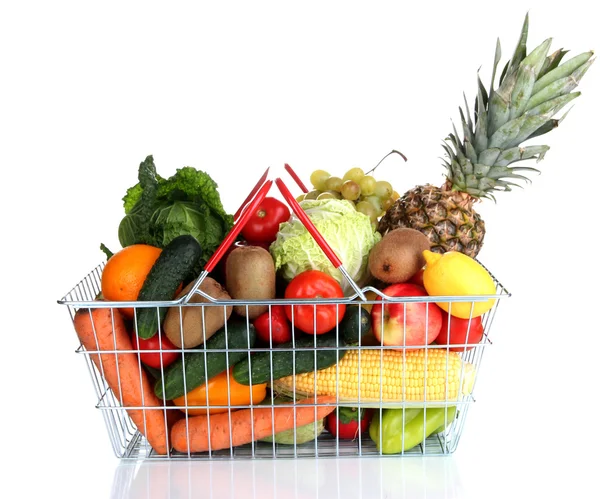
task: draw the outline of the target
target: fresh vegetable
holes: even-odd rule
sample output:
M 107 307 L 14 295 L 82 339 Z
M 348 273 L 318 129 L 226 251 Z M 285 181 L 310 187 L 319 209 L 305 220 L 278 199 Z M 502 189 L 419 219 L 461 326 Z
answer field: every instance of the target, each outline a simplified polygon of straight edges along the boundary
M 327 334 L 311 337 L 304 335 L 293 340 L 279 345 L 272 350 L 256 352 L 248 360 L 247 356 L 234 365 L 233 375 L 237 382 L 245 385 L 268 382 L 297 373 L 304 373 L 327 368 L 334 365 L 347 354 L 344 349 L 336 350 L 336 347 L 342 346 L 334 331 Z
M 283 305 L 272 305 L 269 310 L 255 319 L 253 323 L 257 332 L 257 337 L 264 345 L 276 345 L 290 341 L 292 337 L 291 327 L 286 315 L 285 310 Z
M 243 409 L 230 413 L 225 413 L 208 416 L 193 416 L 179 421 L 172 427 L 171 436 L 174 449 L 179 452 L 202 452 L 219 450 L 246 444 L 277 433 L 306 425 L 324 418 L 335 409 L 335 397 L 312 397 L 308 399 L 297 401 L 294 405 L 288 404 L 277 407 L 259 407 L 251 409 Z
M 251 215 L 244 226 L 241 230 L 241 234 L 245 240 L 252 244 L 262 243 L 271 244 L 276 238 L 280 224 L 289 220 L 290 216 L 290 211 L 287 205 L 276 198 L 267 196 L 263 200 L 260 204 L 255 213 Z
M 177 348 L 166 336 L 163 331 L 160 335 L 158 333 L 149 339 L 141 339 L 134 332 L 132 335 L 133 345 L 135 349 L 140 351 L 139 356 L 141 362 L 147 366 L 157 369 L 168 366 L 174 362 L 179 357 L 181 352 L 176 349 Z
M 140 291 L 150 271 L 163 250 L 147 244 L 136 244 L 124 248 L 118 251 L 108 259 L 102 271 L 101 278 L 101 291 L 104 299 L 110 301 L 136 301 Z M 130 319 L 134 318 L 134 309 L 130 307 L 118 308 L 125 318 Z
M 176 237 L 184 234 L 193 236 L 203 249 L 195 270 L 197 275 L 233 225 L 233 217 L 224 210 L 216 184 L 207 173 L 188 166 L 176 170 L 174 175 L 166 179 L 157 174 L 153 156 L 149 154 L 139 167 L 137 184 L 129 189 L 123 199 L 126 216 L 120 222 L 118 233 L 120 243 L 124 247 L 134 244 L 142 243 L 164 248 Z
M 424 346 L 432 343 L 439 334 L 442 321 L 442 311 L 435 303 L 419 301 L 396 302 L 384 301 L 378 296 L 378 302 L 373 306 L 371 313 L 374 335 L 380 344 L 388 346 Z M 424 297 L 428 296 L 424 288 L 411 283 L 397 283 L 389 286 L 382 290 L 383 294 L 392 297 Z
M 338 327 L 340 332 L 340 334 L 346 344 L 351 345 L 355 345 L 362 344 L 362 339 L 371 332 L 371 315 L 368 310 L 358 305 L 351 305 L 346 308 L 344 316 Z
M 368 409 L 353 407 L 340 407 L 326 417 L 326 427 L 333 437 L 337 437 L 340 439 L 348 439 L 353 440 L 359 437 L 358 435 L 364 433 L 368 428 L 372 415 L 372 410 Z
M 477 344 L 481 342 L 484 334 L 484 328 L 480 316 L 469 319 L 462 319 L 451 316 L 447 312 L 442 312 L 442 326 L 440 332 L 435 341 L 437 345 L 458 345 L 449 349 L 453 351 L 459 352 L 471 350 Z M 472 344 L 469 346 L 466 344 Z
M 381 414 L 376 410 L 372 421 L 369 427 L 369 436 L 375 442 L 377 449 L 384 454 L 395 454 L 407 451 L 420 444 L 434 432 L 452 422 L 456 415 L 456 406 L 449 407 L 396 409 L 384 409 Z
M 163 324 L 163 330 L 172 343 L 181 348 L 194 348 L 203 343 L 223 327 L 226 321 L 230 318 L 233 311 L 233 306 L 193 306 L 176 306 L 168 308 Z M 216 281 L 210 277 L 205 277 L 198 289 L 216 300 L 231 300 L 230 294 Z M 188 304 L 209 303 L 209 299 L 195 292 L 189 299 Z M 187 284 L 185 288 L 178 294 L 177 298 L 187 295 L 195 284 L 195 280 Z
M 395 402 L 410 401 L 414 402 L 455 400 L 459 397 L 471 393 L 475 378 L 475 365 L 462 360 L 457 352 L 446 352 L 444 348 L 428 349 L 409 349 L 401 351 L 389 349 L 380 350 L 370 349 L 350 349 L 336 365 L 316 372 L 312 371 L 278 379 L 273 382 L 273 389 L 278 393 L 289 395 L 294 391 L 299 396 L 326 395 L 339 397 L 339 401 L 344 405 L 353 406 L 359 403 L 369 403 L 376 407 L 379 402 Z
M 258 440 L 270 443 L 274 441 L 278 444 L 287 445 L 300 445 L 315 440 L 323 431 L 325 427 L 325 417 L 304 425 L 279 432 L 274 435 L 269 435 Z M 278 395 L 272 398 L 266 397 L 262 404 L 275 405 L 288 404 L 293 402 L 293 399 Z
M 176 294 L 183 281 L 189 278 L 201 255 L 201 248 L 196 239 L 189 235 L 180 235 L 173 239 L 163 250 L 150 270 L 138 295 L 138 301 L 155 301 L 172 300 Z M 143 339 L 149 339 L 157 333 L 158 327 L 163 321 L 167 311 L 167 307 L 159 307 L 157 316 L 157 308 L 153 307 L 138 308 L 137 315 L 137 335 Z
M 314 305 L 285 305 L 285 311 L 288 318 L 295 327 L 308 334 L 324 334 L 336 326 L 343 318 L 346 306 L 345 304 L 332 304 Z M 342 298 L 344 295 L 341 287 L 337 281 L 329 275 L 319 270 L 307 270 L 295 276 L 288 285 L 285 291 L 285 299 L 303 299 Z
M 423 275 L 424 286 L 430 296 L 480 296 L 496 294 L 496 286 L 494 280 L 486 269 L 474 259 L 460 252 L 454 251 L 447 252 L 442 255 L 427 250 L 423 252 L 427 263 Z M 464 319 L 480 316 L 492 308 L 496 300 L 493 298 L 481 301 L 463 302 L 447 302 L 441 301 L 437 304 L 444 310 L 454 316 Z
M 254 346 L 256 338 L 255 328 L 251 324 L 247 325 L 245 320 L 233 318 L 228 321 L 226 325 L 214 335 L 196 351 L 185 353 L 165 370 L 163 377 L 157 381 L 154 388 L 156 396 L 160 399 L 171 400 L 180 397 L 214 377 L 248 356 L 247 349 Z M 224 349 L 237 350 L 225 353 Z M 222 350 L 217 352 L 211 352 L 211 350 Z
M 351 201 L 334 199 L 306 200 L 299 202 L 302 208 L 339 258 L 350 275 L 359 285 L 363 285 L 369 278 L 368 265 L 368 256 L 371 249 L 381 238 L 380 234 L 374 231 L 369 216 L 357 211 Z M 345 294 L 354 290 L 340 271 L 334 267 L 316 241 L 296 216 L 292 215 L 289 221 L 281 224 L 276 240 L 270 245 L 270 251 L 275 261 L 276 267 L 288 282 L 299 274 L 308 270 L 319 270 L 333 276 L 343 288 Z
M 189 391 L 186 395 L 173 399 L 173 403 L 181 408 L 181 410 L 189 415 L 197 415 L 206 414 L 206 409 L 200 408 L 192 408 L 191 406 L 227 406 L 236 411 L 236 406 L 245 406 L 258 404 L 264 400 L 266 396 L 266 383 L 260 384 L 253 384 L 252 386 L 242 385 L 236 382 L 232 375 L 232 366 L 229 369 L 213 377 L 202 385 Z M 228 411 L 228 407 L 209 407 L 208 414 L 214 414 L 223 413 Z
M 141 369 L 138 357 L 133 348 L 131 340 L 123 319 L 118 311 L 107 308 L 86 309 L 81 307 L 74 315 L 74 328 L 79 339 L 102 376 L 141 434 L 145 436 L 151 446 L 157 454 L 165 455 L 170 447 L 169 436 L 169 428 L 181 415 L 175 414 L 171 411 L 158 408 L 163 404 L 155 395 L 145 371 Z M 138 407 L 131 410 L 127 407 Z

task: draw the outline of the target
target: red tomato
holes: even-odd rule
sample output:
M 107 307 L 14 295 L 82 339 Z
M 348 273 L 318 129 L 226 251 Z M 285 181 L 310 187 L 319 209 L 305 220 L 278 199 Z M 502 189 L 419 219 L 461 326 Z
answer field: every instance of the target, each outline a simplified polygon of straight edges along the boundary
M 269 346 L 272 337 L 272 344 L 277 344 L 284 343 L 292 339 L 291 327 L 287 319 L 283 305 L 273 305 L 270 312 L 268 311 L 258 317 L 254 320 L 253 324 L 256 329 L 258 339 Z
M 293 305 L 293 322 L 292 318 L 292 305 L 285 305 L 285 311 L 288 318 L 300 330 L 309 334 L 323 334 L 333 329 L 344 316 L 346 305 L 342 304 L 332 304 L 314 305 Z M 340 284 L 330 275 L 318 270 L 309 270 L 299 274 L 290 281 L 285 291 L 285 299 L 303 299 L 342 298 L 344 294 Z
M 254 214 L 251 214 L 247 222 L 241 231 L 243 238 L 252 244 L 265 243 L 269 244 L 275 241 L 280 224 L 289 220 L 290 216 L 290 211 L 286 204 L 273 197 L 265 197 Z
M 442 310 L 442 325 L 441 330 L 435 340 L 436 344 L 443 345 L 464 345 L 451 348 L 448 350 L 459 352 L 472 349 L 474 346 L 463 346 L 467 343 L 472 344 L 478 344 L 483 339 L 484 329 L 480 316 L 470 319 L 463 319 L 452 316 Z
M 326 427 L 333 437 L 337 437 L 339 429 L 339 439 L 357 439 L 358 435 L 364 433 L 367 429 L 373 414 L 372 409 L 362 409 L 346 407 L 341 407 L 329 414 L 326 419 Z
M 162 331 L 160 341 L 158 333 L 149 339 L 141 339 L 134 332 L 132 336 L 133 345 L 136 350 L 140 350 L 139 356 L 142 363 L 150 367 L 161 369 L 161 356 L 162 358 L 162 366 L 165 367 L 171 364 L 178 358 L 180 353 L 177 348 L 166 336 Z M 147 350 L 163 350 L 160 352 L 144 352 Z

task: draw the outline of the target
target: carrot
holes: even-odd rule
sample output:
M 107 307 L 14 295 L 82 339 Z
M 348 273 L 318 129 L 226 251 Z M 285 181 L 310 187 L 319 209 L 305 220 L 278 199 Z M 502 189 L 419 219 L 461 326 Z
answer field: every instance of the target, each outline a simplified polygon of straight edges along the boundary
M 89 355 L 118 400 L 122 401 L 123 407 L 138 407 L 134 409 L 125 409 L 137 428 L 146 438 L 156 453 L 163 455 L 169 450 L 169 429 L 180 416 L 176 413 L 181 411 L 161 409 L 146 409 L 153 407 L 164 407 L 156 395 L 146 373 L 140 366 L 137 354 L 133 352 L 115 352 L 115 350 L 134 350 L 132 343 L 122 316 L 116 309 L 111 313 L 111 308 L 98 308 L 94 309 L 79 309 L 74 316 L 74 327 L 78 337 L 87 351 L 107 351 L 107 353 Z M 165 411 L 167 420 L 165 424 Z
M 203 415 L 193 416 L 186 419 L 181 419 L 174 424 L 171 431 L 171 439 L 175 450 L 181 452 L 203 452 L 209 450 L 209 421 L 210 423 L 210 450 L 218 450 L 245 444 L 280 432 L 305 425 L 324 418 L 335 410 L 336 397 L 331 396 L 319 396 L 296 402 L 296 404 L 333 404 L 329 406 L 311 407 L 299 407 L 292 404 L 282 404 L 275 408 L 265 407 L 238 410 L 234 412 L 217 414 L 209 416 Z

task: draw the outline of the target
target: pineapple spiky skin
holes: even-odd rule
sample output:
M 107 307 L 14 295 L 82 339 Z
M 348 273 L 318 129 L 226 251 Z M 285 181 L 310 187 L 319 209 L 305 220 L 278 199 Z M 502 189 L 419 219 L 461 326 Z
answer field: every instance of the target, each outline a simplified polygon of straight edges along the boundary
M 380 220 L 377 229 L 382 235 L 398 227 L 404 227 L 416 229 L 423 233 L 429 238 L 431 245 L 431 251 L 441 253 L 448 251 L 459 251 L 474 258 L 479 252 L 483 243 L 485 232 L 485 223 L 473 208 L 473 198 L 461 192 L 449 190 L 445 188 L 427 184 L 411 189 L 399 198 Z
M 483 198 L 495 200 L 494 193 L 498 191 L 510 191 L 517 181 L 530 180 L 521 173 L 538 169 L 510 164 L 533 159 L 541 161 L 550 147 L 546 145 L 521 145 L 529 140 L 549 132 L 558 126 L 567 114 L 556 120 L 553 116 L 581 94 L 573 90 L 594 61 L 594 51 L 589 51 L 562 62 L 567 51 L 562 49 L 548 53 L 552 39 L 548 38 L 528 54 L 526 48 L 528 29 L 528 15 L 526 15 L 519 40 L 513 56 L 500 75 L 498 88 L 494 87 L 497 67 L 501 57 L 500 42 L 497 42 L 492 73 L 492 82 L 488 92 L 478 76 L 478 89 L 473 116 L 465 100 L 466 112 L 459 108 L 463 135 L 462 141 L 455 126 L 443 145 L 448 160 L 443 160 L 447 170 L 445 183 L 441 188 L 428 185 L 414 187 L 396 200 L 379 222 L 377 230 L 383 234 L 398 227 L 415 228 L 429 237 L 433 251 L 440 253 L 453 250 L 462 252 L 474 258 L 480 251 L 485 233 L 485 224 L 473 208 L 473 203 Z

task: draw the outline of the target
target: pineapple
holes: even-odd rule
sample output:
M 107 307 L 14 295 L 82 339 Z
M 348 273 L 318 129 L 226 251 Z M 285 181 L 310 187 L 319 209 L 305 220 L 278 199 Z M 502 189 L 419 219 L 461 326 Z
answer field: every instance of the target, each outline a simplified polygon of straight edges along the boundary
M 552 38 L 547 39 L 527 55 L 526 48 L 529 18 L 527 14 L 513 58 L 508 61 L 499 79 L 499 87 L 494 89 L 496 70 L 501 56 L 500 41 L 497 42 L 490 89 L 488 93 L 478 76 L 478 93 L 472 118 L 465 98 L 466 114 L 459 108 L 463 134 L 461 142 L 455 126 L 443 145 L 448 157 L 444 162 L 447 170 L 445 183 L 440 187 L 428 184 L 415 187 L 396 200 L 379 221 L 377 229 L 382 235 L 398 227 L 407 227 L 417 229 L 429 237 L 433 251 L 440 253 L 453 250 L 475 257 L 481 249 L 485 233 L 485 224 L 474 208 L 474 204 L 484 198 L 494 199 L 493 191 L 510 191 L 512 186 L 519 185 L 513 181 L 529 181 L 521 172 L 538 171 L 534 168 L 508 165 L 527 159 L 542 160 L 549 147 L 545 145 L 520 145 L 525 141 L 546 133 L 558 126 L 564 117 L 555 120 L 553 116 L 581 93 L 572 92 L 595 59 L 591 50 L 560 63 L 567 51 L 560 49 L 548 55 Z

